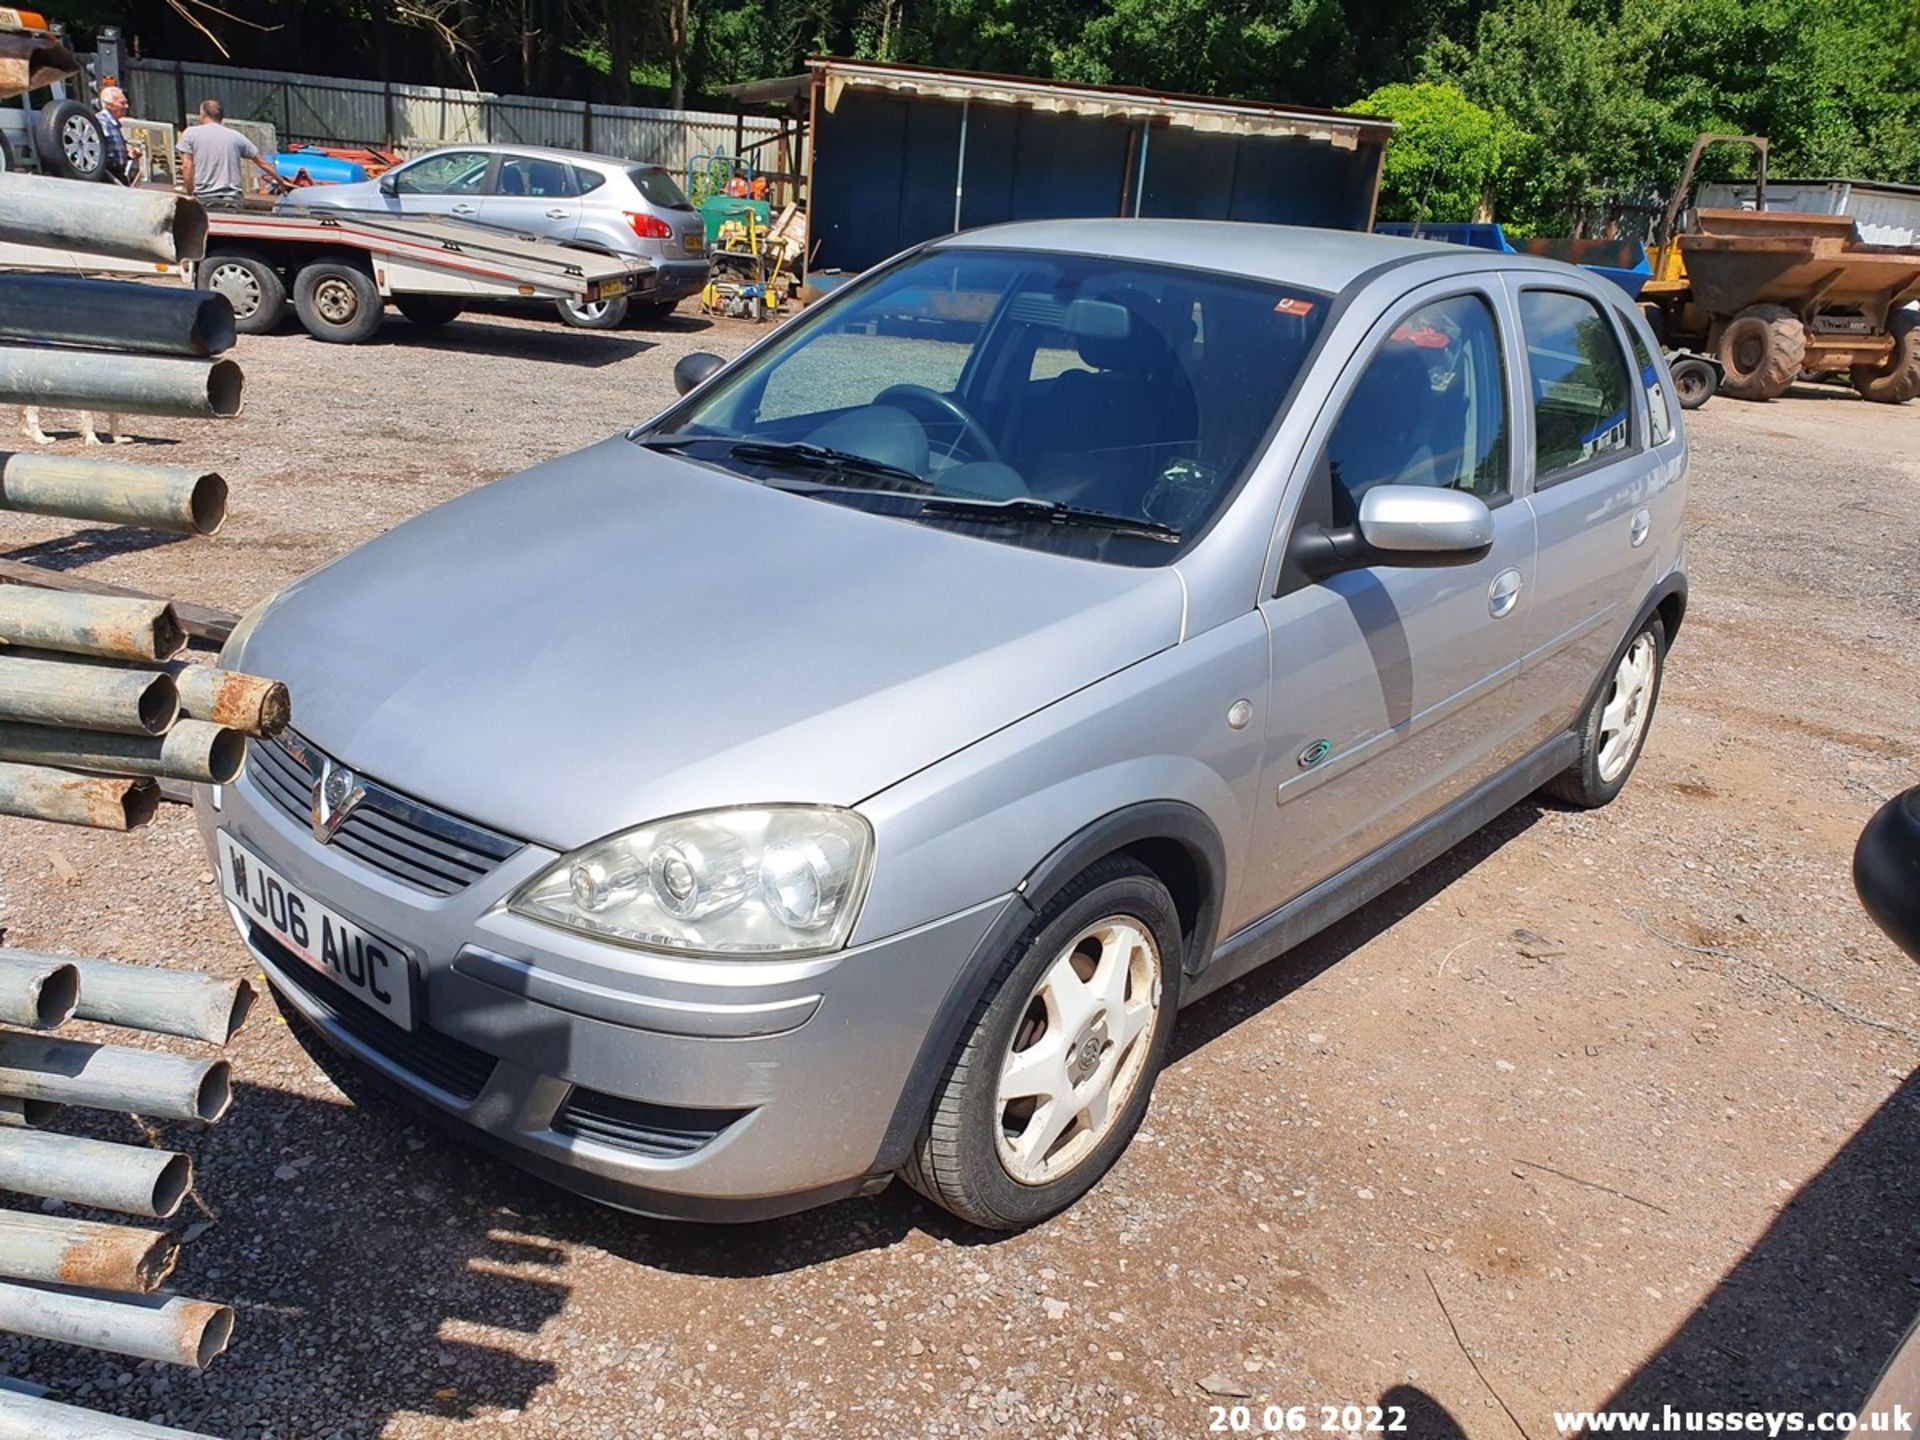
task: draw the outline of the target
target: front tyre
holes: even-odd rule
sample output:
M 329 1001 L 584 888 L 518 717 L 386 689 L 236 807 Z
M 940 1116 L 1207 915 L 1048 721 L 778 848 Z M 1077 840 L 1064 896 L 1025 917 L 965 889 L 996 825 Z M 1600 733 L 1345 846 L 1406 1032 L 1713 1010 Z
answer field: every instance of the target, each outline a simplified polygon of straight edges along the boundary
M 1580 809 L 1597 808 L 1612 801 L 1627 782 L 1643 749 L 1662 682 L 1667 641 L 1663 621 L 1657 616 L 1650 618 L 1619 655 L 1612 672 L 1591 701 L 1576 730 L 1581 745 L 1577 762 L 1543 787 L 1546 794 Z
M 1172 898 L 1153 872 L 1125 857 L 1109 857 L 1084 872 L 1047 903 L 1011 948 L 976 1007 L 936 1090 L 934 1105 L 904 1173 L 915 1189 L 961 1218 L 994 1230 L 1020 1230 L 1060 1213 L 1084 1195 L 1120 1157 L 1144 1116 L 1170 1041 L 1181 973 L 1182 931 Z

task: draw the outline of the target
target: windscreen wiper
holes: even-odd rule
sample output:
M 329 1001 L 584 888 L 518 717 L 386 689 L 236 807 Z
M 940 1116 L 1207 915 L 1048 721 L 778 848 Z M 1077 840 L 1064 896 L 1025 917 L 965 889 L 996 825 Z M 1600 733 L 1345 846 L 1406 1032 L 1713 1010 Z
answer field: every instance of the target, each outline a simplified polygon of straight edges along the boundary
M 827 471 L 840 475 L 852 475 L 890 483 L 865 488 L 903 490 L 918 494 L 931 492 L 933 482 L 910 470 L 855 453 L 802 441 L 786 442 L 744 440 L 733 443 L 728 450 L 729 456 L 749 463 Z
M 1013 497 L 1002 501 L 950 496 L 933 496 L 922 502 L 921 514 L 990 521 L 1029 522 L 1102 529 L 1168 543 L 1179 543 L 1182 537 L 1180 530 L 1157 521 L 1114 514 L 1037 497 Z

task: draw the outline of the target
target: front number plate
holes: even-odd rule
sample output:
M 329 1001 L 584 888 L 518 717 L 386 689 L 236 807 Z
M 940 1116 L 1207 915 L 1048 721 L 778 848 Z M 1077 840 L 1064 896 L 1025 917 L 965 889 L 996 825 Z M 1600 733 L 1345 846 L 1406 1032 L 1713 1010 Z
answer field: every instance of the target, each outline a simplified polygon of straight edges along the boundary
M 413 973 L 403 948 L 371 933 L 299 891 L 224 831 L 217 834 L 222 892 L 253 921 L 310 966 L 406 1030 L 413 1029 Z

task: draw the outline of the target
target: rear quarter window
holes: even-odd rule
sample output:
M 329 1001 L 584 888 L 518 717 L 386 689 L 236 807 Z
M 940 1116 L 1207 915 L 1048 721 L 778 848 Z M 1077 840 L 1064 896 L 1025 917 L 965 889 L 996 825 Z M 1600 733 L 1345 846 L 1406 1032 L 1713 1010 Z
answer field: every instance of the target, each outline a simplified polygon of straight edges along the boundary
M 636 167 L 628 172 L 630 179 L 646 201 L 657 208 L 672 209 L 692 209 L 688 198 L 669 172 L 657 167 Z

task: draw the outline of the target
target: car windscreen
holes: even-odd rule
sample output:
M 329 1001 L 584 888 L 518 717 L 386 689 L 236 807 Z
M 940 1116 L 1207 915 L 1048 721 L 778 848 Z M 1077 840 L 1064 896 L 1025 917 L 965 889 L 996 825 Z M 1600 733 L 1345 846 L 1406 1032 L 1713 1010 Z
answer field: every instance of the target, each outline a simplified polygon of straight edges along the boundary
M 636 166 L 628 171 L 629 178 L 645 200 L 655 207 L 669 209 L 691 209 L 691 203 L 670 172 L 658 167 Z
M 635 439 L 819 497 L 1000 540 L 1126 564 L 1164 564 L 1197 536 L 1229 500 L 1261 448 L 1327 317 L 1329 296 L 1285 283 L 1109 257 L 944 247 L 920 253 L 861 280 L 800 317 L 746 362 L 704 388 Z

